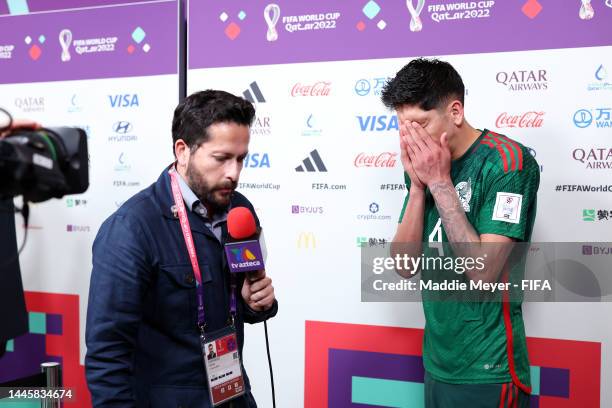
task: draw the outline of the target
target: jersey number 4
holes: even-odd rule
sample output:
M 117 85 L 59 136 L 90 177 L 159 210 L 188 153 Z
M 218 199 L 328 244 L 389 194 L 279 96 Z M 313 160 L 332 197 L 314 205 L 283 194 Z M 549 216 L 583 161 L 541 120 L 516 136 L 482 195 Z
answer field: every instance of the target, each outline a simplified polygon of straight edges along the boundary
M 441 218 L 438 219 L 433 229 L 428 238 L 429 244 L 429 248 L 436 248 L 439 256 L 444 256 L 442 233 L 443 233 L 442 228 Z

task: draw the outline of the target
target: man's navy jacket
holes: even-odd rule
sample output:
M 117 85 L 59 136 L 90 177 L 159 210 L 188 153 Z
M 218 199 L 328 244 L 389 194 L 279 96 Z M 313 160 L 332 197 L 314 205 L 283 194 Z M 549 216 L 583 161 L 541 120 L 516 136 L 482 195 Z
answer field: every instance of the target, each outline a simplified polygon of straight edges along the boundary
M 196 282 L 179 222 L 171 210 L 173 203 L 169 175 L 166 169 L 156 182 L 130 199 L 103 223 L 93 244 L 93 267 L 90 286 L 86 333 L 87 352 L 85 362 L 87 379 L 94 407 L 181 407 L 208 408 L 210 403 L 197 323 Z M 188 216 L 202 274 L 207 332 L 227 327 L 230 299 L 230 280 L 222 245 L 200 216 L 188 210 Z M 242 352 L 244 337 L 243 323 L 257 323 L 276 315 L 278 303 L 266 312 L 256 313 L 246 306 L 240 294 L 244 277 L 239 275 L 236 295 L 238 300 L 236 326 L 240 351 Z M 230 207 L 245 206 L 255 213 L 251 204 L 241 193 L 233 192 Z M 234 402 L 233 407 L 255 407 L 255 402 L 248 391 L 246 396 Z M 223 223 L 222 241 L 227 240 L 227 225 Z M 247 390 L 251 387 L 245 374 Z

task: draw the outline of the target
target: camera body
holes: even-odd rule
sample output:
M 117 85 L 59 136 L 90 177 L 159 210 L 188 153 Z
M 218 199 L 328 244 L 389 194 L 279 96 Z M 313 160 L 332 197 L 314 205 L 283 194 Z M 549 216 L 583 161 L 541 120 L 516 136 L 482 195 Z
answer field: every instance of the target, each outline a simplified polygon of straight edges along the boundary
M 5 198 L 23 195 L 24 201 L 35 202 L 41 202 L 51 198 L 60 198 L 68 194 L 76 194 L 85 192 L 89 184 L 88 177 L 89 167 L 88 162 L 87 135 L 83 129 L 70 127 L 56 127 L 33 130 L 18 130 L 0 140 L 0 198 Z

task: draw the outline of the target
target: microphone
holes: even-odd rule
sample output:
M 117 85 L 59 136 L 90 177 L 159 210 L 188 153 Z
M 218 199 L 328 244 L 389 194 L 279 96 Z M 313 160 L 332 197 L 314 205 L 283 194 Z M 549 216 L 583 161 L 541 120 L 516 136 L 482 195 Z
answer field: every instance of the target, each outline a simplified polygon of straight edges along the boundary
M 264 261 L 265 257 L 265 244 L 263 240 L 263 234 L 261 230 L 257 228 L 254 216 L 248 208 L 244 207 L 235 207 L 228 212 L 227 223 L 228 231 L 231 241 L 225 244 L 225 251 L 229 266 L 230 272 L 235 273 L 257 271 L 265 269 Z

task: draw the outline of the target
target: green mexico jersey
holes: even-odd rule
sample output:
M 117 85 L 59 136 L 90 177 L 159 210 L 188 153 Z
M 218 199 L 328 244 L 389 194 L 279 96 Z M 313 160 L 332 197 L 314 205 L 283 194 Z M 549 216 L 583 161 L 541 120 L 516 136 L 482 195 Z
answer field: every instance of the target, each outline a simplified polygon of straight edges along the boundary
M 530 383 L 529 367 L 521 306 L 520 302 L 452 302 L 428 301 L 425 292 L 423 305 L 426 321 L 423 348 L 424 367 L 432 377 L 440 381 L 457 384 L 519 382 L 528 387 Z M 539 167 L 527 148 L 515 141 L 485 129 L 464 155 L 451 163 L 451 177 L 468 220 L 478 234 L 496 234 L 510 237 L 520 242 L 530 240 L 536 212 L 536 197 L 539 184 Z M 423 242 L 448 242 L 447 237 L 431 193 L 426 190 Z M 514 274 L 521 273 L 521 264 L 509 272 L 512 283 L 518 279 Z M 401 223 L 408 200 L 407 196 L 400 217 Z M 410 178 L 405 174 L 406 183 L 409 189 Z M 427 272 L 423 271 L 422 279 L 428 279 Z M 464 274 L 461 279 L 468 281 Z

